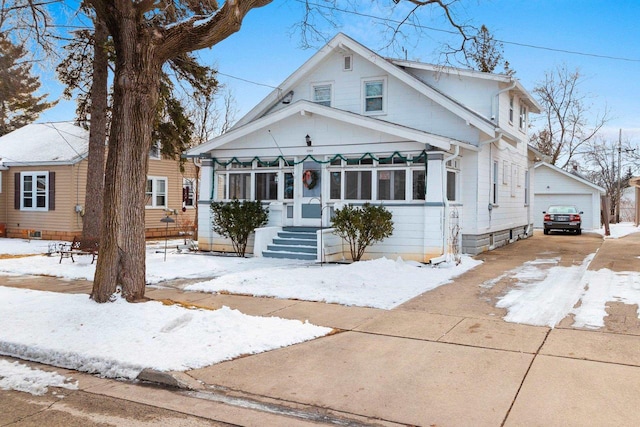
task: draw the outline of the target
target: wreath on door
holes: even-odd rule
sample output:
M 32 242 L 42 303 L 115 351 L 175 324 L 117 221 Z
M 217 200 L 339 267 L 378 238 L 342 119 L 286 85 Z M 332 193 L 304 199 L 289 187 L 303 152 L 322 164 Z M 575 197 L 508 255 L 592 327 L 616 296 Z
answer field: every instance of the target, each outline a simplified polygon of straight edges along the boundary
M 304 187 L 307 189 L 312 189 L 316 187 L 318 179 L 318 175 L 317 171 L 313 170 L 305 170 L 302 177 Z

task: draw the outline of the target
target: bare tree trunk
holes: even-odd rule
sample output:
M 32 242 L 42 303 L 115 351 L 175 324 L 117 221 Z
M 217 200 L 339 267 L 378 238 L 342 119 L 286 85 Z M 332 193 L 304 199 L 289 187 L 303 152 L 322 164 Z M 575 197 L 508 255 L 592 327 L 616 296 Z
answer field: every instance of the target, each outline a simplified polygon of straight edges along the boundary
M 105 45 L 108 35 L 107 28 L 97 17 L 95 23 L 93 73 L 93 78 L 91 90 L 91 115 L 88 160 L 88 165 L 82 235 L 86 239 L 99 239 L 100 235 L 102 220 L 104 181 L 106 126 L 107 121 L 106 112 L 107 108 L 108 60 Z
M 117 33 L 111 28 L 117 55 L 114 80 L 114 106 L 105 176 L 104 219 L 101 236 L 100 254 L 96 269 L 92 298 L 99 302 L 106 302 L 120 284 L 123 296 L 130 302 L 145 300 L 145 191 L 149 149 L 151 145 L 152 128 L 158 99 L 161 68 L 154 57 L 154 50 L 146 32 L 138 29 L 135 16 L 123 12 L 116 27 Z

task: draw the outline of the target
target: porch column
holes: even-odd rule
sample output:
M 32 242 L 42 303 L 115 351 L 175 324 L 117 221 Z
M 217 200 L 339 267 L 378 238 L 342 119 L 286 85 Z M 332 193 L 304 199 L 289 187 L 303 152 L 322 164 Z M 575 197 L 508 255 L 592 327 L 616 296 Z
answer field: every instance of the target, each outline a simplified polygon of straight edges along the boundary
M 443 255 L 445 251 L 445 237 L 447 232 L 445 229 L 445 198 L 443 177 L 444 167 L 444 152 L 429 152 L 427 158 L 426 189 L 424 216 L 424 261 L 427 262 L 431 259 Z
M 214 161 L 211 159 L 203 159 L 201 164 L 200 177 L 200 188 L 198 200 L 198 240 L 199 248 L 205 250 L 211 250 L 213 241 L 211 219 L 210 205 L 214 191 L 214 182 L 213 178 L 214 168 Z

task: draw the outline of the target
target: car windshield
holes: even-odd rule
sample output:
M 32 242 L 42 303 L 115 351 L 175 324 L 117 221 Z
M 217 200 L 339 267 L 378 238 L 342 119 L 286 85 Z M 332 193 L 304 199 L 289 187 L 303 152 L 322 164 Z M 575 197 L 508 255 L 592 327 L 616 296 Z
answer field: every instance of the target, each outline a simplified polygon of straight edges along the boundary
M 547 212 L 549 213 L 556 214 L 566 214 L 577 213 L 577 210 L 575 206 L 550 206 Z

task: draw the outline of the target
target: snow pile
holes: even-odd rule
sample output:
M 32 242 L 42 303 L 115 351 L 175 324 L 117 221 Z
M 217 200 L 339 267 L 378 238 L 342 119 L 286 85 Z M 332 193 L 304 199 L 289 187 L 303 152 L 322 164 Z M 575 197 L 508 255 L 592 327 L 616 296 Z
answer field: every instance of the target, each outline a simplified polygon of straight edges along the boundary
M 563 267 L 557 266 L 547 267 L 558 262 L 553 259 L 541 259 L 526 263 L 522 266 L 507 272 L 500 277 L 513 277 L 518 280 L 517 284 L 499 300 L 495 306 L 509 310 L 504 320 L 517 323 L 554 327 L 564 318 L 570 314 L 574 315 L 573 327 L 599 328 L 604 326 L 604 319 L 607 315 L 606 304 L 611 301 L 640 306 L 640 272 L 614 272 L 608 269 L 603 269 L 596 271 L 587 270 L 588 266 L 595 254 L 591 254 L 578 266 Z M 499 280 L 495 279 L 480 286 L 492 287 Z
M 385 309 L 390 309 L 422 293 L 451 282 L 451 279 L 482 263 L 469 257 L 462 257 L 462 263 L 457 266 L 449 264 L 445 267 L 433 267 L 411 262 L 405 262 L 401 259 L 394 261 L 384 258 L 345 265 L 302 266 L 295 268 L 265 268 L 233 273 L 211 280 L 187 286 L 185 290 L 209 292 L 223 292 L 270 297 L 295 299 L 371 307 Z
M 575 314 L 573 327 L 599 328 L 604 326 L 604 319 L 607 315 L 606 310 L 606 303 L 610 301 L 621 302 L 625 304 L 638 306 L 638 317 L 640 318 L 640 272 L 614 272 L 608 269 L 602 269 L 597 271 L 587 271 L 584 280 L 586 284 L 585 291 L 582 297 L 580 306 L 571 311 Z
M 97 304 L 85 295 L 66 294 L 0 287 L 0 354 L 115 378 L 135 378 L 145 367 L 163 371 L 182 371 L 206 366 L 247 354 L 254 354 L 320 337 L 330 332 L 330 328 L 320 327 L 294 320 L 249 316 L 228 308 L 213 311 L 205 310 L 192 310 L 177 306 L 166 306 L 159 302 L 132 304 L 119 299 L 110 304 Z
M 48 372 L 31 368 L 19 362 L 11 362 L 4 360 L 0 360 L 0 389 L 7 390 L 15 390 L 29 393 L 35 395 L 43 395 L 48 391 L 48 387 L 58 387 L 73 390 L 78 390 L 78 382 L 69 382 L 69 379 L 54 372 Z
M 599 234 L 600 234 L 606 238 L 613 238 L 615 239 L 623 237 L 630 234 L 640 232 L 640 227 L 636 227 L 633 223 L 625 222 L 626 223 L 610 224 L 610 236 L 604 236 L 605 232 L 604 227 L 594 231 Z
M 519 280 L 518 284 L 503 297 L 499 301 L 496 306 L 500 308 L 508 308 L 508 314 L 503 318 L 510 322 L 553 327 L 565 317 L 579 300 L 583 293 L 585 286 L 583 278 L 588 266 L 595 254 L 591 254 L 579 266 L 561 267 L 557 266 L 544 270 L 535 267 L 544 263 L 531 263 L 512 271 L 512 276 Z

